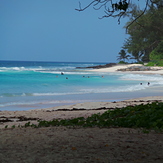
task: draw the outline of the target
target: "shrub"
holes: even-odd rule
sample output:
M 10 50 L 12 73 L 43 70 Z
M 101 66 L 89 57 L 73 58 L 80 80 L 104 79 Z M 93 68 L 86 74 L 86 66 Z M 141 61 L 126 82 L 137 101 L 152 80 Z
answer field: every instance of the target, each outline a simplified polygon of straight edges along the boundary
M 149 62 L 146 66 L 163 66 L 163 60 L 159 60 L 157 61 L 153 61 Z
M 120 61 L 119 64 L 126 64 L 128 63 L 124 61 Z
M 161 103 L 155 102 L 155 103 L 143 105 L 143 104 L 135 106 L 128 106 L 120 109 L 118 108 L 113 110 L 109 110 L 105 112 L 102 114 L 94 114 L 91 116 L 87 118 L 82 117 L 71 119 L 58 120 L 48 121 L 39 121 L 39 122 L 38 126 L 34 125 L 35 126 L 31 125 L 31 127 L 39 127 L 60 126 L 72 126 L 93 127 L 117 127 L 138 128 L 148 129 L 152 129 L 158 131 L 162 131 L 163 129 L 163 103 Z M 26 127 L 30 126 L 30 125 L 29 121 L 25 126 Z

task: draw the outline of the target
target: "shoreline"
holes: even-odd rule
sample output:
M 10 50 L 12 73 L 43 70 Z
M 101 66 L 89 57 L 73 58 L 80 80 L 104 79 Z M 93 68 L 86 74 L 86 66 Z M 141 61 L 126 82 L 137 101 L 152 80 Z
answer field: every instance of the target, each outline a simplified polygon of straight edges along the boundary
M 25 124 L 29 122 L 37 125 L 37 120 L 45 120 L 49 121 L 55 119 L 69 119 L 77 117 L 87 117 L 96 113 L 102 113 L 110 109 L 121 108 L 126 106 L 130 106 L 151 103 L 155 101 L 163 102 L 163 96 L 147 96 L 145 97 L 133 98 L 121 101 L 105 102 L 91 102 L 79 103 L 71 105 L 65 105 L 48 108 L 23 111 L 0 111 L 0 133 L 1 137 L 0 146 L 1 153 L 0 162 L 6 162 L 10 163 L 15 162 L 55 162 L 59 163 L 68 162 L 82 162 L 80 163 L 89 162 L 93 162 L 97 163 L 104 162 L 113 162 L 117 163 L 126 162 L 124 163 L 139 162 L 145 163 L 148 162 L 154 162 L 159 163 L 163 162 L 163 133 L 150 132 L 145 134 L 140 129 L 126 128 L 107 128 L 89 127 L 85 128 L 79 127 L 70 128 L 61 126 L 57 127 L 48 127 L 34 128 L 30 127 L 26 128 L 18 128 L 16 126 Z M 4 127 L 8 124 L 8 128 Z M 15 125 L 16 128 L 11 127 Z M 11 122 L 7 122 L 8 119 Z
M 44 120 L 63 119 L 67 119 L 79 117 L 83 116 L 86 117 L 90 116 L 92 114 L 105 112 L 106 110 L 110 108 L 114 109 L 117 108 L 121 108 L 130 105 L 136 105 L 150 103 L 153 101 L 159 101 L 163 102 L 163 97 L 161 93 L 157 95 L 157 93 L 149 92 L 145 94 L 144 92 L 144 94 L 140 92 L 141 95 L 137 98 L 138 95 L 133 98 L 131 95 L 130 98 L 126 98 L 124 94 L 123 98 L 124 100 L 116 100 L 119 98 L 113 96 L 112 100 L 107 99 L 103 100 L 94 100 L 94 102 L 86 102 L 71 104 L 61 105 L 48 108 L 46 106 L 46 108 L 26 110 L 11 111 L 5 110 L 0 111 L 0 128 L 3 128 L 6 124 L 10 127 L 13 125 L 21 125 L 25 124 L 28 120 L 37 123 L 37 120 Z M 121 73 L 121 71 L 116 70 L 121 69 L 133 66 L 143 66 L 140 64 L 129 64 L 127 65 L 118 65 L 107 68 L 96 69 L 90 70 L 88 71 L 105 72 L 117 72 Z M 157 70 L 159 68 L 158 67 L 153 67 L 156 71 L 135 71 L 137 72 L 130 71 L 126 71 L 126 73 L 137 73 L 142 74 L 146 73 L 163 74 L 163 67 L 159 67 L 162 70 Z M 22 117 L 25 117 L 24 120 L 22 120 Z M 113 99 L 116 99 L 115 102 Z
M 18 99 L 17 101 L 15 94 L 12 94 L 15 99 L 12 103 L 12 96 L 9 98 L 4 96 L 4 102 L 2 97 L 1 99 L 0 99 L 2 103 L 0 107 L 0 111 L 9 110 L 15 111 L 18 110 L 22 110 L 41 109 L 56 106 L 66 105 L 79 103 L 89 101 L 87 102 L 96 101 L 104 101 L 123 100 L 131 98 L 135 98 L 143 96 L 143 97 L 150 96 L 163 96 L 163 92 L 162 94 L 160 90 L 162 90 L 162 86 L 160 83 L 160 89 L 158 88 L 157 87 L 155 92 L 152 81 L 150 82 L 150 86 L 151 87 L 147 88 L 148 78 L 145 82 L 145 80 L 141 81 L 142 77 L 140 75 L 140 79 L 138 83 L 136 77 L 135 79 L 134 77 L 135 83 L 134 87 L 133 87 L 129 85 L 129 88 L 125 89 L 127 86 L 125 87 L 115 89 L 111 87 L 113 85 L 108 84 L 109 88 L 105 87 L 101 90 L 98 89 L 103 88 L 103 87 L 102 83 L 96 88 L 92 91 L 90 86 L 86 84 L 86 93 L 84 89 L 84 93 L 79 91 L 79 93 L 74 91 L 71 95 L 71 91 L 73 90 L 69 90 L 67 95 L 66 93 L 61 96 L 56 95 L 58 96 L 53 95 L 53 92 L 55 95 L 55 91 L 53 91 L 52 95 L 48 96 L 46 94 L 44 95 L 39 96 L 39 93 L 35 97 L 34 95 L 30 96 L 30 95 L 26 97 L 23 92 L 21 96 L 20 94 L 20 100 Z M 117 71 L 119 69 L 123 69 L 129 67 L 135 66 L 138 67 L 138 66 L 142 67 L 142 65 L 140 64 L 118 64 L 108 68 L 96 69 L 91 70 L 93 69 L 81 70 L 87 72 L 94 75 L 94 74 L 101 78 L 104 78 L 109 75 L 114 75 L 114 73 L 121 76 L 122 75 L 130 75 L 134 74 L 134 73 L 141 74 L 148 76 L 147 74 L 152 73 L 151 77 L 151 79 L 153 74 L 163 74 L 163 70 L 151 71 Z M 131 78 L 129 77 L 129 79 L 127 77 L 123 80 L 127 80 L 132 79 L 132 75 Z M 158 75 L 158 82 L 160 77 L 162 82 L 162 77 Z M 104 79 L 100 80 L 106 82 L 108 82 Z M 139 86 L 141 82 L 143 86 Z M 156 70 L 159 67 L 155 67 Z M 28 92 L 28 90 L 26 91 L 22 91 L 24 92 Z M 108 80 L 109 80 L 109 78 L 105 78 Z M 132 93 L 132 89 L 133 91 L 133 96 Z M 37 94 L 37 91 L 35 91 L 36 93 Z M 88 83 L 89 84 L 92 82 Z M 43 86 L 44 88 L 44 83 Z M 19 90 L 19 85 L 18 88 Z
M 151 96 L 147 97 L 142 97 L 131 99 L 121 101 L 105 102 L 91 102 L 79 103 L 72 105 L 65 105 L 48 108 L 42 109 L 36 109 L 24 111 L 0 111 L 0 129 L 5 128 L 6 124 L 9 128 L 14 125 L 16 126 L 23 125 L 28 122 L 30 122 L 34 124 L 35 124 L 39 123 L 36 121 L 40 120 L 44 120 L 48 121 L 56 119 L 70 119 L 80 117 L 87 117 L 93 115 L 91 114 L 103 113 L 108 110 L 118 108 L 122 108 L 122 107 L 138 105 L 143 104 L 151 103 L 156 101 L 163 102 L 163 96 Z
M 88 71 L 97 72 L 108 72 L 108 73 L 112 72 L 116 72 L 123 73 L 121 72 L 126 73 L 131 73 L 146 74 L 158 74 L 163 75 L 163 67 L 156 67 L 158 66 L 154 67 L 149 67 L 152 69 L 148 71 L 117 71 L 120 69 L 124 69 L 134 67 L 134 66 L 139 67 L 144 66 L 141 64 L 118 64 L 120 65 L 115 65 L 111 67 L 106 68 L 94 69 Z

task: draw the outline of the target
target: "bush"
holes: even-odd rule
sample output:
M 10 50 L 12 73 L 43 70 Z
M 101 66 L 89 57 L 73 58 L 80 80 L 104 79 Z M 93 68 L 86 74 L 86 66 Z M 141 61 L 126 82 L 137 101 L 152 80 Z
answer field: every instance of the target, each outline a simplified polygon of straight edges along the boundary
M 119 64 L 126 64 L 128 63 L 124 61 L 120 61 Z
M 161 41 L 159 45 L 150 53 L 149 57 L 152 62 L 156 62 L 157 66 L 159 66 L 163 64 L 163 41 Z
M 156 60 L 158 61 L 153 61 L 149 62 L 146 66 L 163 66 L 163 60 Z
M 60 126 L 72 126 L 93 127 L 120 127 L 135 128 L 152 129 L 158 131 L 162 131 L 163 129 L 163 103 L 161 103 L 155 102 L 155 103 L 143 105 L 143 104 L 135 106 L 129 106 L 119 109 L 109 110 L 107 111 L 102 114 L 94 114 L 91 116 L 87 118 L 82 117 L 71 119 L 58 120 L 48 121 L 39 121 L 39 122 L 38 126 L 32 126 L 31 124 L 31 127 L 39 127 Z M 29 121 L 25 127 L 30 127 Z

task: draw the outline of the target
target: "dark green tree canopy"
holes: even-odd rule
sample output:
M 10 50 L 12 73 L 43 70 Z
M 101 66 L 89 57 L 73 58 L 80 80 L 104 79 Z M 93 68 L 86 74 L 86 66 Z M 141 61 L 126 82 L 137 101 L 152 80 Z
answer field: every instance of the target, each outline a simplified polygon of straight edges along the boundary
M 153 50 L 152 56 L 155 56 L 155 58 L 158 58 L 157 54 L 161 55 L 162 51 L 161 52 L 159 51 L 163 45 L 161 42 L 163 41 L 163 9 L 161 5 L 159 4 L 156 5 L 151 5 L 149 9 L 137 20 L 133 22 L 134 19 L 138 15 L 142 12 L 135 6 L 134 5 L 132 16 L 128 22 L 126 24 L 125 28 L 128 26 L 128 30 L 129 38 L 125 40 L 124 46 L 123 48 L 127 50 L 127 52 L 131 54 L 133 59 L 136 59 L 139 63 L 140 61 L 147 62 L 153 59 L 149 56 Z M 163 0 L 160 0 L 160 2 L 163 2 Z M 133 23 L 131 24 L 132 21 Z

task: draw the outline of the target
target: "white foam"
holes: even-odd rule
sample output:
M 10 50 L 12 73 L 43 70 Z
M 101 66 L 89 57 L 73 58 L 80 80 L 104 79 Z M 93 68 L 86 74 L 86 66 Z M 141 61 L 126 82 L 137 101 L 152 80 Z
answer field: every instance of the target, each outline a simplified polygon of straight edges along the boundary
M 73 75 L 80 75 L 93 74 L 92 72 L 86 71 L 74 71 L 75 67 L 68 66 L 66 67 L 45 67 L 40 66 L 36 67 L 28 67 L 30 68 L 26 67 L 0 67 L 0 72 L 12 71 L 16 72 L 17 70 L 17 72 L 24 71 L 30 71 L 44 73 L 59 74 L 61 74 L 61 72 L 64 72 L 64 74 Z
M 161 75 L 155 74 L 157 75 L 151 75 L 137 74 L 125 74 L 121 76 L 120 79 L 125 80 L 135 80 L 150 81 L 163 81 L 163 76 Z
M 113 92 L 111 93 L 116 92 L 132 92 L 142 90 L 148 88 L 146 87 L 150 87 L 147 85 L 132 85 L 128 86 L 121 86 L 115 87 L 103 88 L 97 89 L 99 88 L 89 89 L 81 89 L 80 91 L 84 93 L 108 93 Z
M 23 67 L 0 67 L 0 71 L 6 71 L 4 72 L 9 71 L 24 71 L 29 70 L 27 68 Z
M 30 101 L 24 102 L 14 102 L 2 103 L 0 104 L 0 108 L 12 106 L 22 106 L 22 107 L 26 106 L 27 107 L 31 105 L 38 105 L 51 104 L 68 103 L 80 102 L 83 100 L 76 100 L 78 101 L 70 100 L 53 100 L 49 101 L 40 101 L 42 102 L 38 101 L 32 101 L 28 102 Z
M 31 95 L 36 96 L 57 96 L 68 95 L 79 94 L 83 94 L 83 92 L 65 92 L 63 93 L 34 93 Z

